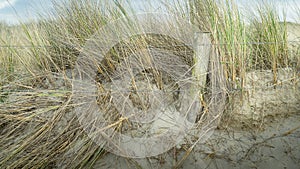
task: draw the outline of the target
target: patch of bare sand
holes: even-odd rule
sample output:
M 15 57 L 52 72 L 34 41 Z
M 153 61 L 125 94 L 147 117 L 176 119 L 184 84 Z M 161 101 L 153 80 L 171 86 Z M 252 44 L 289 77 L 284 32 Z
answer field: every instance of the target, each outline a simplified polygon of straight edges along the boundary
M 188 157 L 178 168 L 200 169 L 198 168 L 216 169 L 221 168 L 226 169 L 237 168 L 270 168 L 274 169 L 293 168 L 298 168 L 300 165 L 300 130 L 299 125 L 300 117 L 300 113 L 292 114 L 289 117 L 283 118 L 279 116 L 273 118 L 273 122 L 268 123 L 263 131 L 251 130 L 242 130 L 238 131 L 234 129 L 220 130 L 216 130 L 212 136 L 205 142 L 196 146 Z M 156 157 L 145 159 L 128 159 L 110 154 L 106 155 L 95 164 L 94 168 L 102 167 L 107 168 L 173 168 L 185 154 L 184 148 L 180 149 L 174 149 L 166 153 Z
M 228 109 L 219 127 L 209 139 L 204 143 L 198 143 L 187 158 L 183 161 L 182 165 L 177 166 L 179 162 L 185 155 L 189 146 L 183 145 L 173 149 L 159 156 L 145 159 L 128 159 L 109 154 L 101 159 L 95 164 L 95 169 L 100 167 L 107 168 L 174 168 L 173 167 L 194 169 L 203 168 L 213 169 L 222 168 L 226 169 L 237 168 L 271 168 L 275 169 L 290 168 L 298 168 L 300 164 L 300 92 L 299 76 L 295 76 L 295 70 L 279 70 L 279 79 L 281 83 L 275 87 L 270 85 L 273 79 L 272 72 L 268 71 L 260 72 L 248 72 L 247 79 L 248 90 L 243 93 L 243 99 L 237 97 L 231 100 L 232 108 Z

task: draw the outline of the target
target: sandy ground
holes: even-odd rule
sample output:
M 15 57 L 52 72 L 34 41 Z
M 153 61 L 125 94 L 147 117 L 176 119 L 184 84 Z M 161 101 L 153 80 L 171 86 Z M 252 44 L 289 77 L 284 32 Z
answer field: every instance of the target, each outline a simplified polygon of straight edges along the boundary
M 247 83 L 249 86 L 249 90 L 245 92 L 242 103 L 240 97 L 232 98 L 233 109 L 225 112 L 223 119 L 211 137 L 204 143 L 198 143 L 186 159 L 181 164 L 180 161 L 185 155 L 189 145 L 182 145 L 156 157 L 145 159 L 128 159 L 110 154 L 106 155 L 95 164 L 95 168 L 143 168 L 148 169 L 157 168 L 161 168 L 216 169 L 246 168 L 299 169 L 300 164 L 300 90 L 299 75 L 292 71 L 283 69 L 278 72 L 278 79 L 283 82 L 275 88 L 269 85 L 273 78 L 272 72 L 268 71 L 248 73 Z M 293 81 L 285 79 L 295 79 Z
M 205 168 L 209 169 L 252 168 L 263 168 L 282 169 L 286 168 L 291 169 L 297 169 L 300 165 L 300 112 L 283 117 L 282 116 L 270 117 L 269 120 L 262 131 L 248 130 L 250 129 L 242 130 L 237 129 L 215 130 L 214 134 L 204 143 L 197 144 L 191 153 L 179 168 L 198 169 Z M 186 154 L 182 147 L 181 149 L 173 149 L 166 153 L 159 156 L 146 159 L 128 159 L 110 154 L 108 154 L 101 159 L 95 164 L 94 168 L 147 168 L 174 168 L 178 163 L 181 158 Z

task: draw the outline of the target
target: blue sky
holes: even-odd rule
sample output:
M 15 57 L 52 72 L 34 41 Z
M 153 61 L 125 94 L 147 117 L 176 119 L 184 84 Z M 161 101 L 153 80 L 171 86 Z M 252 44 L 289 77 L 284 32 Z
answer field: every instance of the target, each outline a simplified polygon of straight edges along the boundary
M 18 23 L 19 21 L 24 22 L 38 18 L 37 15 L 38 13 L 49 12 L 51 9 L 51 0 L 0 0 L 0 21 L 4 21 L 8 23 Z M 298 7 L 300 10 L 300 0 L 271 0 L 275 2 L 277 7 L 278 7 L 279 12 L 286 8 L 287 13 L 287 17 L 289 21 L 294 21 L 295 13 L 293 9 L 294 7 Z M 243 8 L 247 10 L 251 7 L 255 5 L 253 5 L 254 0 L 236 0 L 242 7 Z M 142 4 L 145 0 L 129 0 L 134 2 L 138 8 L 141 8 Z M 256 0 L 261 2 L 264 0 Z
M 18 23 L 19 21 L 24 22 L 38 18 L 37 16 L 39 16 L 37 14 L 42 12 L 45 11 L 49 11 L 51 8 L 51 0 L 0 0 L 0 21 L 4 21 L 8 23 Z

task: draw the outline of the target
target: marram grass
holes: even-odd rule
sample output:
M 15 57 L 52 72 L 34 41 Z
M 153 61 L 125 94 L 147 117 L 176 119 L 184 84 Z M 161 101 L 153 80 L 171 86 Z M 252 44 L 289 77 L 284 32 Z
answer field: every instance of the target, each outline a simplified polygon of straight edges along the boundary
M 87 39 L 103 26 L 117 18 L 127 16 L 127 9 L 117 2 L 115 6 L 106 4 L 101 1 L 65 0 L 61 2 L 54 2 L 54 11 L 49 20 L 43 20 L 38 23 L 31 23 L 14 26 L 0 25 L 0 141 L 0 168 L 58 168 L 62 167 L 73 168 L 86 168 L 91 166 L 106 153 L 103 149 L 91 141 L 78 123 L 77 118 L 70 110 L 78 105 L 72 102 L 72 91 L 71 79 L 74 72 L 70 71 L 73 66 Z M 257 7 L 253 12 L 258 14 L 251 18 L 244 18 L 235 1 L 190 0 L 187 6 L 179 6 L 183 3 L 173 0 L 177 4 L 175 9 L 172 4 L 164 3 L 171 14 L 175 13 L 186 17 L 202 31 L 211 33 L 213 48 L 217 51 L 224 70 L 228 89 L 243 89 L 246 72 L 252 70 L 272 69 L 274 76 L 274 83 L 276 83 L 276 72 L 278 68 L 290 67 L 300 69 L 300 47 L 293 48 L 294 52 L 288 47 L 287 30 L 287 21 L 280 22 L 278 14 L 270 3 Z M 183 13 L 187 9 L 191 10 L 189 14 Z M 15 46 L 27 46 L 24 48 L 19 48 Z M 134 47 L 142 46 L 143 42 Z M 299 59 L 296 62 L 290 58 Z

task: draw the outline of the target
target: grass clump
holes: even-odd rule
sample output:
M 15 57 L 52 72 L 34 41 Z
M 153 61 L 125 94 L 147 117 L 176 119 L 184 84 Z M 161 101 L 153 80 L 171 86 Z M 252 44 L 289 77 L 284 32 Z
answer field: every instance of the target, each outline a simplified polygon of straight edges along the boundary
M 214 46 L 220 54 L 221 59 L 226 75 L 227 80 L 231 86 L 243 86 L 243 79 L 244 79 L 247 66 L 247 54 L 251 51 L 251 47 L 248 46 L 249 38 L 247 35 L 247 27 L 245 23 L 242 19 L 242 15 L 238 9 L 237 5 L 232 1 L 224 1 L 200 0 L 191 0 L 190 3 L 193 9 L 191 14 L 194 24 L 198 25 L 201 30 L 211 32 Z M 240 78 L 241 80 L 239 84 L 235 82 L 237 82 L 237 78 Z
M 285 68 L 291 66 L 289 63 L 288 42 L 287 33 L 287 21 L 280 22 L 279 14 L 275 11 L 275 7 L 266 3 L 265 5 L 256 7 L 256 12 L 259 15 L 255 17 L 251 20 L 251 26 L 253 26 L 251 34 L 251 41 L 258 43 L 252 45 L 253 49 L 252 55 L 252 61 L 254 69 L 271 69 L 274 74 L 274 79 L 273 83 L 276 84 L 277 82 L 277 72 L 278 68 Z
M 48 44 L 50 47 L 48 51 L 51 59 L 52 68 L 60 70 L 68 69 L 73 67 L 77 57 L 78 56 L 86 41 L 89 38 L 98 30 L 108 22 L 116 19 L 122 16 L 122 11 L 112 7 L 113 6 L 106 2 L 95 1 L 71 0 L 66 0 L 62 1 L 54 1 L 54 12 L 50 15 L 54 17 L 42 23 L 41 26 L 44 31 L 44 36 L 47 40 Z
M 69 112 L 74 106 L 71 101 L 72 95 L 70 89 L 70 85 L 71 74 L 67 76 L 66 69 L 71 67 L 74 63 L 79 52 L 87 38 L 91 35 L 98 29 L 105 24 L 106 20 L 112 20 L 115 18 L 110 14 L 117 10 L 113 9 L 103 12 L 103 2 L 87 2 L 75 1 L 65 1 L 61 4 L 55 1 L 55 18 L 37 23 L 21 24 L 17 26 L 0 26 L 6 28 L 0 30 L 1 35 L 0 62 L 1 67 L 0 72 L 0 144 L 0 168 L 50 168 L 59 166 L 63 167 L 82 168 L 92 164 L 96 159 L 103 155 L 103 149 L 91 141 L 85 134 L 79 125 L 75 114 Z M 58 84 L 55 88 L 52 84 Z M 75 150 L 70 147 L 76 147 Z
M 277 69 L 293 66 L 288 59 L 289 58 L 287 32 L 287 23 L 284 18 L 282 22 L 273 4 L 267 3 L 260 4 L 250 12 L 251 17 L 245 19 L 245 15 L 238 7 L 236 1 L 227 0 L 225 1 L 201 0 L 191 0 L 190 3 L 192 21 L 202 30 L 211 32 L 214 43 L 220 54 L 226 74 L 227 79 L 231 89 L 232 87 L 241 89 L 244 87 L 245 73 L 250 70 L 264 70 L 271 69 L 274 74 L 274 84 L 277 84 Z

